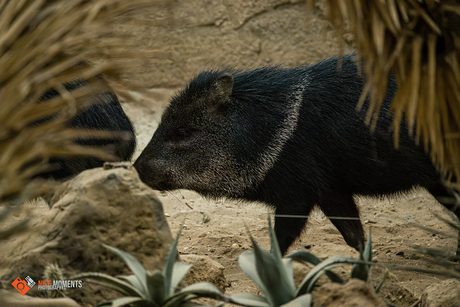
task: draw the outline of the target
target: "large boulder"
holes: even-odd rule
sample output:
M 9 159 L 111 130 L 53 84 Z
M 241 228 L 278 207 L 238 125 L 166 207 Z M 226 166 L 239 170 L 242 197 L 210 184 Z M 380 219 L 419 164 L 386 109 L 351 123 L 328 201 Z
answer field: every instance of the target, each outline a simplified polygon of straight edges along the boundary
M 123 79 L 133 81 L 141 88 L 174 88 L 183 86 L 195 74 L 205 68 L 230 67 L 246 68 L 274 64 L 296 65 L 311 64 L 330 56 L 337 55 L 340 51 L 337 31 L 327 25 L 323 17 L 325 9 L 324 5 L 317 5 L 314 11 L 314 16 L 308 16 L 305 0 L 276 0 L 258 1 L 236 0 L 231 1 L 209 0 L 204 3 L 197 1 L 187 0 L 183 1 L 171 1 L 168 6 L 158 7 L 153 6 L 145 8 L 142 12 L 135 11 L 119 17 L 117 26 L 113 28 L 113 36 L 118 43 L 121 37 L 126 38 L 136 44 L 136 51 L 147 54 L 140 60 L 136 59 L 132 60 L 121 57 L 110 60 L 130 65 L 131 69 L 125 70 Z M 345 51 L 351 51 L 347 43 Z
M 43 275 L 45 268 L 52 264 L 61 268 L 64 280 L 77 273 L 88 272 L 103 272 L 113 276 L 121 274 L 131 274 L 124 263 L 116 255 L 104 248 L 102 244 L 113 246 L 131 254 L 141 262 L 147 270 L 161 269 L 172 238 L 169 227 L 165 219 L 161 202 L 155 197 L 155 192 L 141 182 L 134 168 L 128 163 L 108 164 L 104 167 L 85 171 L 74 179 L 61 185 L 49 201 L 51 209 L 40 213 L 38 217 L 34 218 L 30 230 L 24 234 L 16 236 L 1 245 L 0 258 L 0 279 L 7 289 L 18 276 L 23 279 L 29 275 L 35 282 L 46 279 Z M 92 287 L 88 282 L 83 281 L 82 287 L 74 290 L 68 290 L 64 293 L 82 303 L 94 304 L 102 298 L 94 294 Z M 43 296 L 48 290 L 39 290 L 36 285 L 26 294 Z M 106 290 L 96 290 L 102 297 L 107 298 Z
M 213 284 L 218 287 L 221 291 L 225 291 L 226 288 L 230 286 L 225 277 L 224 272 L 225 268 L 219 263 L 208 256 L 196 255 L 181 255 L 180 260 L 185 263 L 193 265 L 189 271 L 184 278 L 185 285 L 189 285 L 201 282 L 208 282 Z
M 420 307 L 460 307 L 460 280 L 456 279 L 448 279 L 429 286 L 425 289 L 421 297 Z

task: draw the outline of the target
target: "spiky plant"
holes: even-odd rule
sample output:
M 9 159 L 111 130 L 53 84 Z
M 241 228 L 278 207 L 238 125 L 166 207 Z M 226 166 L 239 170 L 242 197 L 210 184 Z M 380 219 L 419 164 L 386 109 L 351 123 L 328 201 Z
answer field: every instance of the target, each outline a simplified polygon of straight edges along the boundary
M 167 254 L 166 260 L 163 271 L 156 270 L 152 272 L 145 270 L 141 263 L 129 254 L 113 247 L 105 245 L 103 246 L 118 255 L 127 265 L 134 274 L 134 275 L 113 277 L 107 274 L 99 273 L 84 273 L 73 276 L 72 279 L 82 279 L 94 283 L 99 284 L 116 291 L 124 296 L 109 302 L 102 302 L 97 306 L 123 306 L 128 305 L 133 306 L 176 307 L 187 303 L 187 306 L 201 306 L 201 305 L 190 301 L 199 297 L 211 298 L 226 302 L 230 299 L 222 293 L 216 286 L 206 282 L 197 283 L 186 287 L 182 289 L 178 289 L 180 282 L 191 267 L 191 265 L 176 261 L 178 255 L 177 250 L 177 246 L 181 232 L 182 226 L 175 239 L 172 243 Z
M 317 257 L 306 251 L 297 251 L 284 258 L 282 257 L 276 237 L 269 217 L 269 232 L 271 247 L 270 252 L 263 250 L 250 234 L 253 247 L 253 251 L 247 252 L 239 256 L 238 261 L 239 265 L 243 272 L 251 278 L 263 292 L 264 296 L 260 296 L 247 293 L 233 295 L 230 299 L 234 302 L 248 306 L 272 307 L 285 306 L 294 306 L 299 305 L 306 306 L 310 306 L 312 298 L 311 293 L 318 279 L 325 273 L 333 282 L 344 283 L 343 279 L 330 270 L 336 267 L 346 264 L 356 264 L 353 270 L 352 277 L 367 279 L 367 273 L 371 264 L 368 254 L 371 249 L 370 238 L 366 247 L 366 251 L 363 255 L 361 260 L 338 255 L 329 258 L 321 262 Z M 306 261 L 315 265 L 305 277 L 297 289 L 295 288 L 293 274 L 293 260 L 302 262 Z
M 411 132 L 415 130 L 416 138 L 422 140 L 426 150 L 431 152 L 432 161 L 441 168 L 454 187 L 460 190 L 460 26 L 460 5 L 457 1 L 417 0 L 390 0 L 386 1 L 372 0 L 328 0 L 326 17 L 341 31 L 350 30 L 354 37 L 358 54 L 366 59 L 365 72 L 367 80 L 360 102 L 360 107 L 368 94 L 371 100 L 367 120 L 374 127 L 376 123 L 383 99 L 386 94 L 388 78 L 392 72 L 397 73 L 398 89 L 390 108 L 394 115 L 394 137 L 397 146 L 401 121 L 404 114 Z
M 336 274 L 330 270 L 333 268 L 346 264 L 353 264 L 350 277 L 360 279 L 364 281 L 368 280 L 370 268 L 372 267 L 372 251 L 371 234 L 369 231 L 369 236 L 364 250 L 360 255 L 360 259 L 358 259 L 337 255 L 328 258 L 321 262 L 316 256 L 309 252 L 302 250 L 297 251 L 287 256 L 301 263 L 305 263 L 307 262 L 313 264 L 314 266 L 302 281 L 303 286 L 306 290 L 309 294 L 313 289 L 317 280 L 323 275 L 326 274 L 331 281 L 343 284 L 346 282 Z
M 43 273 L 43 280 L 65 280 L 64 275 L 61 267 L 57 264 L 53 263 L 48 263 L 50 264 L 47 264 Z M 57 289 L 55 290 L 49 290 L 45 291 L 45 296 L 51 298 L 65 297 L 66 295 L 66 290 Z

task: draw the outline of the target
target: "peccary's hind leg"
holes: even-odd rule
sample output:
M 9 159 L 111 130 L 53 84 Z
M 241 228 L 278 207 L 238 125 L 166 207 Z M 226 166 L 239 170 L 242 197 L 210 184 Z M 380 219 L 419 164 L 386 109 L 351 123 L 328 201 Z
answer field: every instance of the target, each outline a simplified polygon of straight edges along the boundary
M 458 203 L 458 192 L 454 191 L 450 191 L 444 186 L 440 184 L 440 185 L 432 188 L 428 188 L 428 191 L 445 207 L 450 211 L 452 211 L 457 218 L 458 225 L 460 225 L 460 204 Z M 460 232 L 459 230 L 456 255 L 459 261 L 460 259 Z M 457 195 L 453 195 L 456 194 L 457 192 Z
M 303 212 L 297 211 L 295 213 L 291 212 L 287 212 L 283 210 L 276 210 L 275 217 L 275 232 L 280 248 L 282 254 L 284 255 L 295 240 L 300 236 L 305 225 L 307 221 L 307 218 L 311 211 L 314 205 L 310 205 L 301 207 Z
M 338 230 L 339 230 L 347 244 L 360 252 L 362 252 L 364 248 L 364 231 L 360 220 L 358 208 L 353 198 L 353 195 L 322 195 L 318 205 L 324 213 L 331 221 Z

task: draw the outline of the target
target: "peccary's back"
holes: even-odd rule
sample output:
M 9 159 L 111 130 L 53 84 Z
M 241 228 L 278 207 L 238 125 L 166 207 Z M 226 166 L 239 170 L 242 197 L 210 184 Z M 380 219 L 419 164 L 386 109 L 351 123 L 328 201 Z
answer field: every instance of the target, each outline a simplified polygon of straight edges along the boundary
M 286 143 L 276 162 L 255 194 L 248 198 L 253 200 L 262 198 L 270 204 L 273 197 L 279 199 L 282 194 L 286 199 L 298 197 L 292 194 L 300 193 L 308 197 L 325 193 L 335 193 L 371 195 L 383 195 L 408 190 L 417 185 L 429 188 L 438 185 L 440 181 L 438 173 L 421 146 L 417 146 L 413 137 L 409 136 L 405 121 L 402 123 L 399 148 L 395 150 L 393 134 L 391 127 L 392 118 L 388 110 L 396 88 L 395 79 L 390 79 L 387 97 L 383 105 L 375 131 L 371 133 L 365 122 L 367 102 L 359 113 L 356 108 L 363 86 L 363 81 L 357 73 L 356 64 L 351 61 L 349 57 L 345 57 L 340 70 L 337 70 L 337 59 L 331 59 L 313 66 L 307 67 L 305 71 L 307 75 L 302 104 L 299 111 L 297 126 L 291 137 Z M 276 189 L 276 196 L 269 192 Z

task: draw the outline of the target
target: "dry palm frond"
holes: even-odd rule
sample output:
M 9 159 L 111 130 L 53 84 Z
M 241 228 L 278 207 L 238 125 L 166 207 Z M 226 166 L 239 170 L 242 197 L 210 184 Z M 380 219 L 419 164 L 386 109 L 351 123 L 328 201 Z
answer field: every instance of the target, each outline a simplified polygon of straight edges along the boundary
M 423 247 L 423 246 L 414 245 L 413 248 L 416 249 L 416 253 L 425 256 L 425 261 L 431 265 L 435 269 L 430 269 L 418 267 L 412 267 L 396 265 L 387 265 L 386 267 L 393 269 L 400 270 L 412 271 L 437 275 L 460 279 L 460 267 L 459 263 L 460 259 L 459 255 L 453 256 L 451 252 L 444 249 Z M 457 234 L 460 232 L 460 221 L 456 220 L 452 221 L 441 217 L 437 215 L 434 215 L 455 232 L 455 237 L 459 239 Z M 448 237 L 453 237 L 448 233 L 427 227 L 419 226 L 417 227 L 431 233 L 434 235 L 442 235 Z
M 343 32 L 345 28 L 350 28 L 354 36 L 358 54 L 366 59 L 364 70 L 367 80 L 359 106 L 363 104 L 365 97 L 370 97 L 370 107 L 367 120 L 371 127 L 375 127 L 381 105 L 386 93 L 388 78 L 392 72 L 396 73 L 398 89 L 390 108 L 394 115 L 395 144 L 397 147 L 401 121 L 404 115 L 410 131 L 414 131 L 418 140 L 422 140 L 426 150 L 430 151 L 432 160 L 452 182 L 456 188 L 460 188 L 460 8 L 458 1 L 448 0 L 444 1 L 428 0 L 328 0 L 328 19 Z
M 96 0 L 80 0 L 64 1 L 42 0 L 0 0 L 0 183 L 0 200 L 19 193 L 24 189 L 34 175 L 45 170 L 47 159 L 52 156 L 68 156 L 82 154 L 108 158 L 102 151 L 79 147 L 71 140 L 83 136 L 89 132 L 67 129 L 62 124 L 69 118 L 92 103 L 91 96 L 102 91 L 107 91 L 107 83 L 97 82 L 99 74 L 116 76 L 120 69 L 107 64 L 94 66 L 80 63 L 89 63 L 107 52 L 103 43 L 98 44 L 95 38 L 97 31 L 108 27 L 116 16 L 145 5 L 148 1 Z M 67 92 L 62 85 L 67 82 L 79 79 L 92 80 L 91 85 L 75 91 Z M 50 88 L 55 88 L 62 96 L 45 103 L 40 102 L 39 98 Z M 41 125 L 32 125 L 36 121 L 54 114 L 62 115 Z M 131 46 L 126 46 L 126 57 L 133 57 Z M 35 189 L 29 189 L 30 197 L 41 192 Z M 36 185 L 43 188 L 47 185 Z

